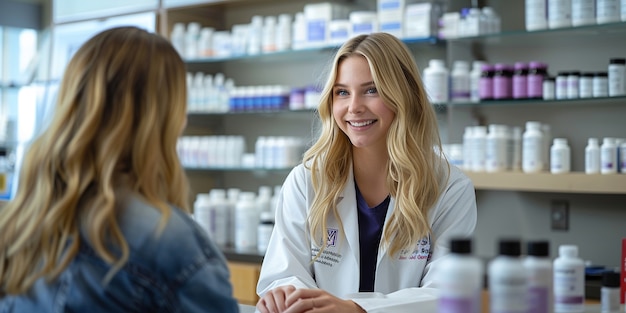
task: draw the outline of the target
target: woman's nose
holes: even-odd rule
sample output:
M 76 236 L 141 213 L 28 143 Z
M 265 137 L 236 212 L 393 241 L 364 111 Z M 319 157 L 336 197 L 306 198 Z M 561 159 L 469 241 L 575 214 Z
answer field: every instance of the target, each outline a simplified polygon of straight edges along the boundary
M 364 107 L 361 100 L 360 100 L 358 96 L 352 96 L 349 101 L 348 110 L 349 113 L 360 113 L 362 112 Z

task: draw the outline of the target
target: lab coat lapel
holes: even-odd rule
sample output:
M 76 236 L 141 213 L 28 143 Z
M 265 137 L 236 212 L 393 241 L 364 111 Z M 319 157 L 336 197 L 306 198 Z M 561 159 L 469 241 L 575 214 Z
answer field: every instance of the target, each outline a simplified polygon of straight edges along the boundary
M 353 173 L 351 169 L 341 198 L 336 201 L 338 201 L 337 205 L 338 213 L 343 224 L 345 237 L 348 245 L 347 249 L 349 249 L 356 265 L 359 265 L 359 232 L 358 217 L 355 186 L 354 181 Z M 355 267 L 358 275 L 358 266 Z

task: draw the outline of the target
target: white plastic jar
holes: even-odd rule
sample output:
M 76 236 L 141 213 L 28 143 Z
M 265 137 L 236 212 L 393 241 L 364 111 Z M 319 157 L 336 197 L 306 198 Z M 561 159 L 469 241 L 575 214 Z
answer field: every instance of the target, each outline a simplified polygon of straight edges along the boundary
M 578 256 L 578 247 L 574 245 L 561 245 L 559 248 L 559 256 L 553 261 L 554 283 L 554 310 L 556 313 L 577 312 L 584 312 L 585 288 L 585 283 L 584 262 Z
M 544 143 L 543 134 L 541 130 L 541 123 L 534 121 L 526 121 L 526 129 L 523 134 L 522 143 L 522 171 L 525 173 L 535 173 L 540 172 L 544 169 L 543 155 Z
M 548 0 L 548 27 L 552 29 L 555 28 L 563 28 L 572 26 L 571 13 L 572 9 L 572 5 L 571 0 Z
M 610 23 L 619 22 L 620 20 L 620 0 L 596 0 L 596 19 L 598 24 Z
M 508 144 L 509 138 L 506 125 L 492 124 L 488 126 L 488 133 L 486 137 L 485 144 L 486 155 L 485 160 L 485 172 L 501 172 L 507 170 L 508 148 Z
M 572 20 L 572 26 L 592 25 L 596 23 L 595 0 L 572 0 L 572 12 L 571 16 Z
M 349 20 L 351 24 L 352 29 L 351 36 L 355 36 L 363 34 L 369 34 L 378 31 L 377 18 L 377 13 L 373 11 L 354 11 L 349 14 Z
M 552 146 L 550 150 L 550 170 L 552 174 L 556 174 L 569 173 L 571 169 L 571 154 L 569 145 L 566 138 L 554 138 Z
M 612 97 L 615 96 L 622 96 L 626 95 L 626 59 L 622 58 L 614 58 L 610 60 L 608 68 L 608 95 Z
M 449 101 L 449 88 L 448 71 L 443 60 L 439 59 L 430 59 L 428 67 L 424 71 L 424 83 L 427 94 L 432 104 L 443 104 Z
M 547 17 L 547 0 L 525 0 L 525 26 L 527 31 L 531 31 L 540 30 L 548 28 Z

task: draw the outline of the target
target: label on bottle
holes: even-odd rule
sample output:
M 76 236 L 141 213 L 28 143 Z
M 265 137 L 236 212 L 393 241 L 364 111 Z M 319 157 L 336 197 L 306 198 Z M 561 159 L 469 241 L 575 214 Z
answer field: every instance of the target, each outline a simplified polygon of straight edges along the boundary
M 584 276 L 583 267 L 572 267 L 568 268 L 554 268 L 554 294 L 555 312 L 577 312 L 584 308 Z

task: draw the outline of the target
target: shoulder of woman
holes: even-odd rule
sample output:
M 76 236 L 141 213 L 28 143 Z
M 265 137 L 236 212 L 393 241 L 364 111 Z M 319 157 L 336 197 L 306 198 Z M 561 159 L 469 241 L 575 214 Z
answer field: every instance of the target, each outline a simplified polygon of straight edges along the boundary
M 159 268 L 174 273 L 180 270 L 209 260 L 215 258 L 223 258 L 221 252 L 210 240 L 207 235 L 193 220 L 191 216 L 175 207 L 170 205 L 170 215 L 161 230 L 160 226 L 162 215 L 159 209 L 144 202 L 139 198 L 132 198 L 125 209 L 120 221 L 120 225 L 131 250 L 131 258 L 152 268 Z

